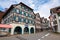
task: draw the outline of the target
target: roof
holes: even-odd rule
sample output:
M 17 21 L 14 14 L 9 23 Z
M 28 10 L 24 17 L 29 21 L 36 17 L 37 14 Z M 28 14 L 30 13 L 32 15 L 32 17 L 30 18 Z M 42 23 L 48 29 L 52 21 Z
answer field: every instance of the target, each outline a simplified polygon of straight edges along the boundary
M 3 17 L 3 18 L 9 13 L 12 8 L 14 8 L 12 4 L 9 9 L 6 11 L 4 16 Z
M 32 8 L 28 6 L 21 2 L 18 4 L 23 4 L 24 5 L 32 10 L 34 10 Z
M 33 10 L 33 9 L 21 2 L 18 4 L 14 4 L 10 6 L 10 8 L 4 13 L 6 14 L 2 17 L 4 18 L 4 16 L 6 16 L 8 13 L 9 11 L 10 13 L 10 9 L 11 11 L 14 7 L 15 6 L 19 5 L 19 4 L 23 4 L 24 5 L 32 10 Z M 34 13 L 33 12 L 33 14 L 34 14 Z
M 4 16 L 5 12 L 0 11 L 0 24 L 3 16 Z
M 53 10 L 53 13 L 60 13 L 60 10 L 57 9 L 60 9 L 60 6 L 53 8 L 50 9 L 50 13 L 52 13 Z

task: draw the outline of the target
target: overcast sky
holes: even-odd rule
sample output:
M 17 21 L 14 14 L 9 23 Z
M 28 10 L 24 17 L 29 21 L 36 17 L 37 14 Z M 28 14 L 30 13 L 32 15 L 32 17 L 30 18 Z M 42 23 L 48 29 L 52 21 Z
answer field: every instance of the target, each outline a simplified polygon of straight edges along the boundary
M 55 7 L 60 6 L 60 0 L 0 0 L 0 10 L 5 10 L 5 8 L 9 8 L 12 4 L 17 4 L 21 2 L 22 2 L 27 5 L 33 9 L 34 9 L 34 12 L 37 13 L 38 12 L 42 18 L 43 17 L 48 18 L 50 14 L 50 9 Z

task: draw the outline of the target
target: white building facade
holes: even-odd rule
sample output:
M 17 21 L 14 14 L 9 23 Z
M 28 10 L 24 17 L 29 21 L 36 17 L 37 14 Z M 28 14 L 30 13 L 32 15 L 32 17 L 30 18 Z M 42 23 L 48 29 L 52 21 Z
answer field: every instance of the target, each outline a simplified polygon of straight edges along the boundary
M 59 11 L 60 7 L 55 7 L 57 8 L 53 8 L 49 11 L 51 11 L 52 20 L 51 23 L 53 31 L 53 32 L 57 32 L 60 33 L 60 9 Z
M 11 35 L 16 34 L 21 34 L 30 33 L 28 34 L 33 33 L 35 33 L 35 19 L 34 21 L 35 17 L 33 10 L 33 9 L 24 4 L 25 3 L 20 2 L 19 4 L 11 5 L 11 6 L 7 11 L 3 17 L 2 22 L 0 23 L 5 24 L 10 24 L 12 27 L 10 30 Z

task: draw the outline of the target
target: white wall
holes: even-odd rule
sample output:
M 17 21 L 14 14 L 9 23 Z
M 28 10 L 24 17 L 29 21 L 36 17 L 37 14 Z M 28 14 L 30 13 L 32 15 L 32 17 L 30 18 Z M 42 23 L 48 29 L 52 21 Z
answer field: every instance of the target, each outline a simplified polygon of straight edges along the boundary
M 22 29 L 22 34 L 24 34 L 24 31 L 25 25 L 21 24 L 23 25 L 19 24 L 9 24 L 12 25 L 11 34 L 12 36 L 14 33 L 14 29 L 18 26 L 20 26 Z M 30 34 L 30 30 L 33 26 L 34 30 L 34 34 L 35 32 L 35 26 L 34 25 L 30 26 L 32 25 L 28 25 L 29 27 L 28 26 L 29 30 L 29 34 Z

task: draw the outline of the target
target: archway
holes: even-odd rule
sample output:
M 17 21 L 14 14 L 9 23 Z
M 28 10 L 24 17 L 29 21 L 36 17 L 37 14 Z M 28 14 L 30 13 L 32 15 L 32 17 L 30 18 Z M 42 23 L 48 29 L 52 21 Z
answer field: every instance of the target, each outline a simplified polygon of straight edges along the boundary
M 34 33 L 34 29 L 33 26 L 30 30 L 31 33 Z
M 22 34 L 22 28 L 19 26 L 17 26 L 14 30 L 14 34 Z
M 27 27 L 24 28 L 24 33 L 27 34 L 25 33 L 29 33 L 29 28 Z

